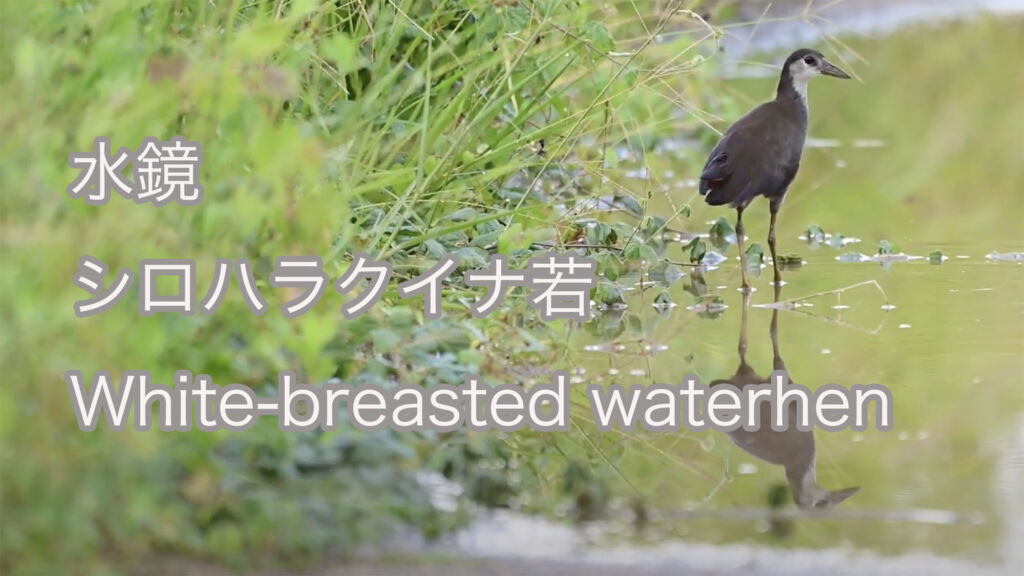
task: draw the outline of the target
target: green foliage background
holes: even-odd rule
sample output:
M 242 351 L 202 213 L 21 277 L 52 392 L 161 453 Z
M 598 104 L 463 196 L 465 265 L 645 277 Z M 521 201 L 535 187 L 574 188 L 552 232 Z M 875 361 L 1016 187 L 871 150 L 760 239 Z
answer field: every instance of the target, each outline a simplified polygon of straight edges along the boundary
M 320 254 L 334 279 L 360 250 L 392 261 L 398 282 L 451 251 L 468 267 L 481 267 L 495 250 L 510 254 L 518 266 L 534 252 L 579 236 L 585 208 L 571 212 L 578 199 L 596 195 L 594 169 L 608 156 L 607 143 L 665 132 L 668 103 L 649 94 L 665 70 L 634 55 L 611 58 L 613 32 L 629 39 L 625 48 L 640 48 L 675 18 L 698 27 L 660 48 L 671 74 L 687 74 L 703 62 L 682 48 L 713 42 L 716 33 L 691 14 L 674 14 L 675 4 L 646 23 L 629 10 L 621 17 L 579 1 L 495 2 L 479 0 L 322 2 L 315 0 L 190 2 L 120 1 L 5 2 L 2 9 L 3 241 L 3 386 L 0 391 L 4 515 L 0 567 L 4 573 L 64 573 L 128 567 L 153 555 L 196 555 L 243 566 L 312 562 L 382 538 L 396 523 L 410 523 L 432 536 L 459 524 L 463 510 L 437 511 L 416 481 L 421 471 L 435 471 L 468 486 L 464 499 L 503 506 L 516 491 L 506 472 L 508 446 L 494 435 L 362 434 L 346 428 L 333 433 L 283 434 L 268 420 L 244 434 L 77 431 L 63 379 L 64 371 L 149 369 L 159 383 L 181 368 L 270 394 L 278 371 L 293 368 L 309 383 L 338 377 L 357 382 L 457 382 L 471 372 L 493 381 L 523 381 L 526 365 L 547 365 L 560 355 L 564 326 L 542 324 L 518 297 L 486 322 L 470 322 L 464 304 L 476 295 L 455 288 L 446 295 L 446 320 L 424 324 L 416 302 L 398 300 L 393 287 L 379 306 L 359 320 L 342 321 L 333 292 L 311 314 L 289 321 L 275 309 L 261 318 L 250 313 L 235 289 L 213 316 L 137 315 L 135 289 L 112 311 L 82 320 L 72 315 L 72 303 L 84 296 L 70 283 L 79 258 L 88 253 L 115 269 L 136 269 L 141 258 L 195 258 L 201 292 L 211 278 L 216 257 L 249 258 L 273 309 L 290 296 L 266 285 L 275 256 Z M 200 207 L 138 205 L 117 196 L 103 207 L 89 207 L 63 193 L 75 175 L 66 162 L 69 152 L 90 150 L 95 136 L 134 150 L 147 135 L 165 139 L 178 134 L 203 143 L 205 199 Z M 568 467 L 579 481 L 587 467 L 557 457 L 547 462 L 550 473 Z M 701 85 L 697 77 L 676 95 L 688 99 Z M 584 481 L 567 482 L 567 492 L 589 490 Z M 673 120 L 675 127 L 692 131 L 694 120 Z M 540 459 L 547 451 L 539 438 L 532 443 Z M 633 246 L 627 260 L 651 255 Z M 632 237 L 630 227 L 621 228 L 620 244 Z M 557 203 L 569 206 L 569 217 L 555 212 Z M 602 265 L 621 268 L 618 256 Z

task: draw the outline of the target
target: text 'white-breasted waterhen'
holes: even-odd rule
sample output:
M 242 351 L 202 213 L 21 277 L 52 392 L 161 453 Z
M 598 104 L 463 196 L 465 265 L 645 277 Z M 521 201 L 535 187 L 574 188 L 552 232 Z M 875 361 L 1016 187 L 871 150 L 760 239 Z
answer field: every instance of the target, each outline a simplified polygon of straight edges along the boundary
M 775 242 L 776 216 L 786 193 L 799 168 L 808 128 L 807 84 L 812 77 L 822 74 L 848 80 L 848 74 L 826 60 L 820 52 L 809 49 L 800 49 L 791 54 L 784 63 L 775 99 L 756 107 L 729 127 L 711 153 L 700 177 L 699 191 L 709 205 L 730 205 L 737 210 L 736 235 L 740 254 L 743 290 L 749 290 L 743 241 L 742 214 L 747 205 L 758 196 L 769 198 L 771 219 L 768 241 L 773 261 L 775 283 L 780 282 Z

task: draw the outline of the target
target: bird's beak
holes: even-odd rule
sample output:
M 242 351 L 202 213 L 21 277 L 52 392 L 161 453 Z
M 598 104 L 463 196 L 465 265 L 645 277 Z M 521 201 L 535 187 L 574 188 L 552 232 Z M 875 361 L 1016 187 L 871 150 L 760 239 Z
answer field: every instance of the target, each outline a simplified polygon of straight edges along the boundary
M 822 60 L 820 68 L 822 74 L 843 79 L 851 79 L 850 75 L 841 69 L 826 60 Z

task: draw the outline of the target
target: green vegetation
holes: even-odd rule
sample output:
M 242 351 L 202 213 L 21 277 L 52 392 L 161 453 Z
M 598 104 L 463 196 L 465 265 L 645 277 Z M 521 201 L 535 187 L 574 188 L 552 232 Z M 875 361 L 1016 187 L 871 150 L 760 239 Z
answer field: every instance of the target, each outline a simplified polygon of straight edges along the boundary
M 507 473 L 510 450 L 537 450 L 531 464 L 567 478 L 562 488 L 570 501 L 588 492 L 592 466 L 559 457 L 538 437 L 521 447 L 487 434 L 282 434 L 269 420 L 244 434 L 80 433 L 74 424 L 62 372 L 145 369 L 165 383 L 178 368 L 211 375 L 216 382 L 240 382 L 266 394 L 281 369 L 297 370 L 306 381 L 451 383 L 478 372 L 491 382 L 525 382 L 529 367 L 548 365 L 563 352 L 566 326 L 543 324 L 518 294 L 486 322 L 472 321 L 462 303 L 477 294 L 456 286 L 445 294 L 445 320 L 424 324 L 418 302 L 399 299 L 393 285 L 452 252 L 469 268 L 484 266 L 490 253 L 506 253 L 518 268 L 535 252 L 586 241 L 600 246 L 602 272 L 610 279 L 665 252 L 656 241 L 670 221 L 646 215 L 647 198 L 601 179 L 623 142 L 649 149 L 665 134 L 696 132 L 696 117 L 669 121 L 669 91 L 680 104 L 700 99 L 702 54 L 714 48 L 715 32 L 676 4 L 644 22 L 628 6 L 614 19 L 585 2 L 498 2 L 466 0 L 431 2 L 277 0 L 250 2 L 29 2 L 3 4 L 4 294 L 3 362 L 8 378 L 1 392 L 3 453 L 3 573 L 52 573 L 128 566 L 151 555 L 195 555 L 239 566 L 318 561 L 380 538 L 398 522 L 415 525 L 430 537 L 459 524 L 464 513 L 436 510 L 416 479 L 421 470 L 438 472 L 466 487 L 464 500 L 506 506 L 516 493 Z M 372 313 L 351 322 L 340 318 L 336 293 L 299 320 L 286 320 L 276 309 L 261 318 L 250 313 L 235 288 L 215 315 L 139 317 L 135 290 L 111 312 L 77 320 L 70 305 L 84 296 L 70 283 L 78 258 L 88 253 L 114 268 L 136 269 L 140 258 L 195 258 L 201 290 L 212 277 L 216 257 L 249 258 L 272 309 L 288 298 L 265 284 L 275 256 L 320 254 L 332 279 L 341 274 L 358 250 L 389 260 L 397 270 L 389 292 Z M 104 207 L 89 207 L 63 193 L 75 175 L 66 163 L 69 152 L 89 150 L 97 135 L 134 150 L 147 135 L 167 139 L 178 133 L 203 144 L 205 200 L 199 207 L 137 205 L 116 196 Z M 625 205 L 633 215 L 589 228 L 602 196 Z M 650 40 L 669 25 L 696 30 L 653 48 Z M 617 286 L 605 282 L 598 291 L 600 302 L 622 301 Z
M 489 383 L 531 384 L 549 368 L 585 368 L 587 382 L 638 371 L 637 381 L 674 381 L 687 372 L 713 378 L 733 372 L 739 307 L 729 214 L 697 201 L 692 179 L 704 160 L 700 146 L 775 86 L 765 80 L 717 81 L 717 29 L 671 0 L 648 13 L 632 2 L 439 0 L 157 2 L 20 1 L 0 6 L 3 176 L 0 216 L 3 244 L 0 416 L 3 574 L 125 573 L 155 558 L 199 558 L 241 569 L 316 564 L 382 541 L 398 525 L 410 525 L 430 538 L 465 524 L 476 504 L 589 520 L 619 513 L 647 519 L 649 510 L 714 510 L 779 503 L 778 471 L 762 463 L 757 474 L 737 474 L 743 455 L 715 434 L 595 435 L 582 411 L 571 433 L 282 433 L 267 419 L 245 433 L 79 432 L 62 378 L 65 371 L 148 369 L 165 384 L 181 368 L 271 394 L 278 371 L 295 370 L 308 382 L 448 384 L 478 373 Z M 896 391 L 898 429 L 930 433 L 931 443 L 879 434 L 850 445 L 846 433 L 819 439 L 822 484 L 861 482 L 865 488 L 850 505 L 880 509 L 897 506 L 988 512 L 994 521 L 982 529 L 829 523 L 797 526 L 793 544 L 869 542 L 887 551 L 929 544 L 944 552 L 992 541 L 1000 510 L 990 492 L 997 456 L 984 437 L 1020 413 L 1011 390 L 1024 335 L 1012 311 L 987 304 L 1024 288 L 1003 263 L 972 267 L 850 266 L 796 240 L 805 224 L 815 249 L 835 229 L 863 238 L 869 248 L 890 237 L 910 253 L 925 254 L 948 241 L 971 255 L 1018 249 L 1024 182 L 1016 147 L 1024 118 L 1018 79 L 1006 73 L 1023 49 L 1019 23 L 984 22 L 947 30 L 921 59 L 931 29 L 895 37 L 883 47 L 860 42 L 865 84 L 814 86 L 812 135 L 881 139 L 886 149 L 810 150 L 780 219 L 779 246 L 787 272 L 786 298 L 832 290 L 878 276 L 896 309 L 883 337 L 803 317 L 781 319 L 787 365 L 801 384 L 882 382 Z M 456 283 L 445 291 L 443 320 L 424 322 L 419 299 L 401 300 L 393 286 L 452 252 L 470 269 L 501 252 L 518 268 L 533 254 L 570 246 L 597 258 L 601 281 L 592 298 L 606 313 L 582 328 L 541 321 L 518 291 L 484 322 L 471 318 L 465 305 L 479 294 Z M 194 258 L 203 292 L 219 258 L 249 258 L 272 311 L 255 317 L 241 299 L 236 282 L 214 316 L 138 315 L 135 289 L 115 309 L 85 320 L 74 317 L 71 304 L 84 296 L 70 281 L 83 254 L 134 270 L 141 258 Z M 166 140 L 177 133 L 204 144 L 206 198 L 199 207 L 137 205 L 117 196 L 100 208 L 67 197 L 69 152 L 88 150 L 97 135 L 133 149 L 148 135 Z M 393 263 L 392 286 L 371 312 L 353 321 L 340 317 L 341 297 L 331 290 L 312 312 L 290 321 L 276 307 L 292 296 L 266 283 L 277 255 L 320 255 L 332 280 L 346 269 L 358 251 Z M 772 538 L 752 526 L 710 522 L 657 527 L 666 534 L 720 541 Z M 871 328 L 886 319 L 870 291 L 843 296 L 843 323 Z M 453 480 L 464 488 L 453 507 L 438 507 L 421 485 L 424 473 Z M 770 365 L 765 316 L 751 310 L 751 360 L 759 371 Z M 767 207 L 751 206 L 747 235 L 760 242 L 767 231 Z M 731 256 L 712 277 L 693 265 Z M 992 297 L 965 299 L 974 288 L 995 288 Z M 616 353 L 580 355 L 587 343 Z M 755 241 L 748 250 L 760 261 L 765 250 Z

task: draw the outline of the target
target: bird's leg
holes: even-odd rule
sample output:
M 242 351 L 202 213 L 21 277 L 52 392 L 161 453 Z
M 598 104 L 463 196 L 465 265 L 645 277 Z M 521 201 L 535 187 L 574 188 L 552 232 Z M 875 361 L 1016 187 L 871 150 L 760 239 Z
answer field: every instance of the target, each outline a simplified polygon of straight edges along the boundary
M 782 281 L 780 273 L 776 249 L 775 233 L 776 217 L 781 204 L 771 200 L 770 205 L 770 227 L 767 240 L 768 242 L 773 263 L 774 279 L 774 284 L 779 287 Z
M 742 287 L 742 292 L 750 292 L 750 286 L 747 274 L 746 261 L 746 257 L 744 249 L 744 233 L 742 221 L 743 206 L 737 209 L 737 220 L 735 230 L 739 252 L 741 269 Z
M 746 358 L 746 353 L 748 348 L 747 325 L 748 312 L 750 305 L 751 292 L 743 292 L 743 306 L 741 314 L 741 327 L 738 348 L 741 364 L 745 365 L 747 363 Z

